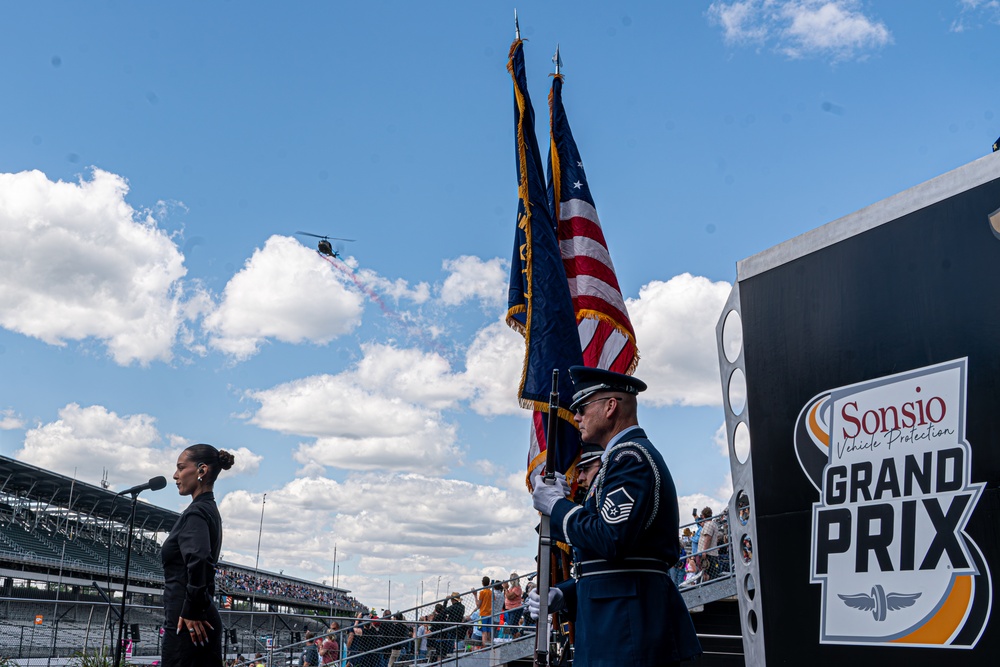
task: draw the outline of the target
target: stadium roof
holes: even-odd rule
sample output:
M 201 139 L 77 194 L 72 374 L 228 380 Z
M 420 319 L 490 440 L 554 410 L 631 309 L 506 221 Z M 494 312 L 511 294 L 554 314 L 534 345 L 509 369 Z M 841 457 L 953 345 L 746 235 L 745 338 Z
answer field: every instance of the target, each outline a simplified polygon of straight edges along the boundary
M 99 519 L 110 520 L 123 524 L 127 523 L 131 506 L 130 497 L 120 496 L 112 491 L 0 455 L 0 503 L 4 497 L 17 496 L 52 507 L 60 507 Z M 135 527 L 149 531 L 169 531 L 180 516 L 178 512 L 158 507 L 147 502 L 139 502 L 136 506 Z M 266 578 L 299 583 L 321 588 L 332 588 L 315 582 L 261 569 L 257 571 L 258 575 Z M 236 568 L 250 572 L 256 569 L 235 563 L 220 560 L 219 568 Z M 349 589 L 332 587 L 336 592 L 347 593 Z
M 115 492 L 27 464 L 4 456 L 0 456 L 0 495 L 19 496 L 49 505 L 66 508 L 79 513 L 123 523 L 127 522 L 131 508 L 130 497 L 117 496 Z M 139 502 L 136 506 L 135 527 L 152 531 L 169 531 L 179 517 L 179 513 L 155 506 L 147 502 Z

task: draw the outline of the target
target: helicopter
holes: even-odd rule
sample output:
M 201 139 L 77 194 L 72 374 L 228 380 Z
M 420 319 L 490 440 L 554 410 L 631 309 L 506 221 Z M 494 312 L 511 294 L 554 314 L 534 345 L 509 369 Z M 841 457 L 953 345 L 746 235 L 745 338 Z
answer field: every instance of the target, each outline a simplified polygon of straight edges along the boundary
M 317 250 L 320 254 L 335 258 L 340 258 L 340 251 L 334 250 L 330 241 L 335 240 L 345 242 L 352 242 L 355 240 L 343 238 L 333 237 L 325 235 L 319 235 L 302 231 L 297 231 L 296 234 L 308 236 L 320 239 L 317 245 Z

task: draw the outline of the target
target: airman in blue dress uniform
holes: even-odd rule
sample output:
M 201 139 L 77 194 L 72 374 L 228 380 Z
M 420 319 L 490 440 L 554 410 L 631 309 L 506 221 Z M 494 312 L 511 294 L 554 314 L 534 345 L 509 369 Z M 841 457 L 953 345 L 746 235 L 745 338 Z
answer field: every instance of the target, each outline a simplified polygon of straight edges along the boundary
M 679 557 L 679 515 L 675 486 L 662 457 L 638 425 L 636 414 L 636 395 L 647 387 L 637 378 L 604 370 L 577 366 L 569 369 L 576 391 L 572 405 L 583 441 L 604 447 L 603 464 L 582 506 L 565 499 L 567 488 L 563 479 L 554 485 L 542 483 L 540 477 L 534 482 L 533 503 L 537 510 L 550 515 L 552 537 L 573 546 L 575 577 L 550 591 L 550 610 L 567 609 L 576 622 L 574 661 L 575 667 L 649 667 L 679 664 L 702 653 L 687 607 L 668 573 Z M 537 592 L 528 600 L 529 611 L 538 609 Z

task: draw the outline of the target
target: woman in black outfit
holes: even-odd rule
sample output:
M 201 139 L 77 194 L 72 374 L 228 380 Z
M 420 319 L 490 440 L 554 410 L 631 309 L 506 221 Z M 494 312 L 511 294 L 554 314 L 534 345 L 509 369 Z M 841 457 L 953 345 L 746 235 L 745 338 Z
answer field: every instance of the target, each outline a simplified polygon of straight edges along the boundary
M 165 632 L 162 647 L 162 666 L 167 667 L 219 667 L 222 663 L 221 619 L 213 601 L 215 593 L 215 567 L 220 554 L 222 539 L 222 521 L 214 498 L 213 485 L 221 470 L 228 470 L 234 463 L 234 455 L 206 444 L 198 444 L 187 448 L 179 457 L 173 477 L 181 496 L 192 495 L 192 502 L 182 514 L 161 547 L 161 559 L 164 570 L 164 590 Z

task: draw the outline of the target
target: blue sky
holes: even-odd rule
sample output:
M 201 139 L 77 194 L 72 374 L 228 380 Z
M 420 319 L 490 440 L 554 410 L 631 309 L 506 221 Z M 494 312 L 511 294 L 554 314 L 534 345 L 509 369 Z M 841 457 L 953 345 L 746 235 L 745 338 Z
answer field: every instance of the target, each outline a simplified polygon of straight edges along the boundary
M 529 423 L 514 399 L 520 340 L 501 323 L 516 204 L 511 85 L 505 65 L 513 30 L 512 3 L 179 3 L 5 3 L 0 14 L 0 452 L 97 484 L 105 470 L 116 488 L 170 472 L 179 448 L 200 440 L 236 451 L 240 464 L 217 484 L 226 523 L 226 558 L 253 564 L 262 494 L 267 493 L 261 566 L 317 580 L 328 578 L 336 543 L 342 584 L 381 607 L 391 577 L 395 601 L 415 601 L 421 582 L 468 589 L 482 577 L 529 569 L 534 549 L 530 500 L 522 484 Z M 726 501 L 729 465 L 717 435 L 722 422 L 713 329 L 740 259 L 982 156 L 1000 133 L 993 72 L 1000 10 L 986 1 L 890 2 L 752 0 L 678 3 L 518 2 L 531 92 L 543 135 L 552 51 L 562 46 L 565 102 L 643 355 L 637 374 L 650 384 L 639 416 L 668 460 L 685 507 Z M 343 247 L 346 263 L 333 266 L 317 256 L 296 229 L 358 240 Z M 169 508 L 184 506 L 171 487 L 148 498 Z

